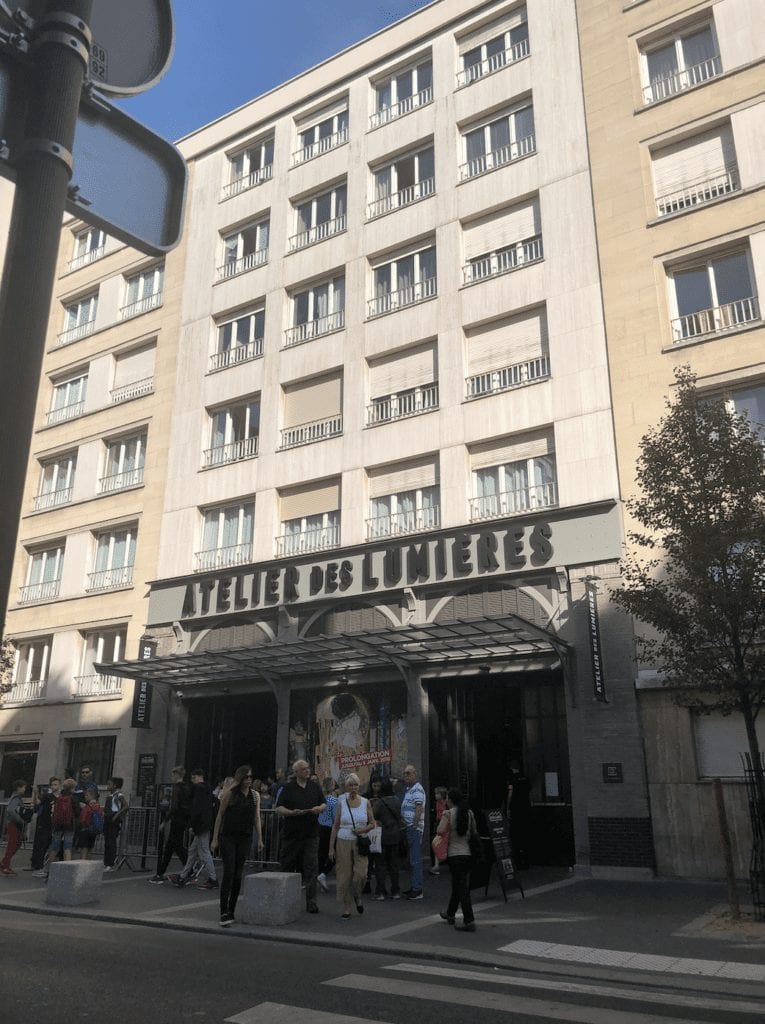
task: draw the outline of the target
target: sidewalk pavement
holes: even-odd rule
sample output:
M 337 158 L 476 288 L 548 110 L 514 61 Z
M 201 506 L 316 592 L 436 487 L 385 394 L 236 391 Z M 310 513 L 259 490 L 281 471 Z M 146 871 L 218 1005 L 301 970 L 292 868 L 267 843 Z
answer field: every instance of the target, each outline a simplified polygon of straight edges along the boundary
M 438 878 L 426 874 L 424 899 L 378 902 L 364 896 L 364 913 L 342 921 L 333 887 L 328 894 L 319 894 L 319 915 L 303 914 L 295 924 L 277 928 L 239 925 L 220 930 L 218 892 L 147 883 L 151 872 L 133 873 L 125 865 L 119 872 L 104 875 L 100 903 L 78 908 L 49 907 L 45 902 L 45 882 L 26 871 L 28 853 L 20 852 L 14 863 L 17 877 L 0 877 L 0 909 L 25 912 L 343 948 L 436 960 L 601 977 L 618 967 L 638 980 L 670 982 L 693 988 L 707 980 L 717 988 L 733 983 L 761 996 L 765 985 L 765 923 L 752 921 L 751 912 L 739 922 L 730 921 L 723 884 L 661 880 L 627 882 L 598 880 L 574 875 L 562 868 L 533 868 L 520 874 L 527 898 L 512 890 L 506 904 L 494 873 L 486 896 L 483 888 L 473 891 L 477 929 L 475 933 L 457 932 L 437 916 L 446 907 L 450 886 L 446 868 Z

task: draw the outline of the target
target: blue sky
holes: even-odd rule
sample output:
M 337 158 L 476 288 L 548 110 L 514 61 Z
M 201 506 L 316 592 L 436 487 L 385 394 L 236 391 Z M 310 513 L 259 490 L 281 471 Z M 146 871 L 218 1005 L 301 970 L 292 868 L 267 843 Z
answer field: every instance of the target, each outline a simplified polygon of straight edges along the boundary
M 176 35 L 174 59 L 162 80 L 152 90 L 119 103 L 126 112 L 172 142 L 376 31 L 426 5 L 429 0 L 212 0 L 173 0 Z

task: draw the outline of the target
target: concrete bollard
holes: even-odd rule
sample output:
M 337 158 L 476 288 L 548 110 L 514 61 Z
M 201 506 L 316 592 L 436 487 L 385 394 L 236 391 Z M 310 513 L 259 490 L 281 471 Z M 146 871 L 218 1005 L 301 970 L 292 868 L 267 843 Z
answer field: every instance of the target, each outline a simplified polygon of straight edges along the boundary
M 78 906 L 100 902 L 103 867 L 102 861 L 99 859 L 91 861 L 54 861 L 51 865 L 46 890 L 46 903 L 63 906 Z
M 237 917 L 241 923 L 264 925 L 284 925 L 295 921 L 300 916 L 302 905 L 301 876 L 296 873 L 274 872 L 264 872 L 245 876 L 237 908 Z

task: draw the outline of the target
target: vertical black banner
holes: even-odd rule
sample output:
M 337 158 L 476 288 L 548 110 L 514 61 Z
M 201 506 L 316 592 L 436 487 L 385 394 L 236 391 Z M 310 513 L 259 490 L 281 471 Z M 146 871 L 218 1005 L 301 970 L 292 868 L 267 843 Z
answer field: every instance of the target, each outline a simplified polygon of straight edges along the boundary
M 134 684 L 134 692 L 131 725 L 134 728 L 150 728 L 151 709 L 153 692 L 151 683 L 145 680 L 136 680 Z M 142 637 L 139 643 L 139 660 L 149 660 L 156 656 L 157 643 L 152 637 Z
M 599 616 L 597 600 L 597 587 L 595 582 L 591 580 L 585 582 L 588 612 L 588 627 L 593 677 L 593 686 L 595 699 L 606 703 L 605 681 L 601 641 L 599 625 Z

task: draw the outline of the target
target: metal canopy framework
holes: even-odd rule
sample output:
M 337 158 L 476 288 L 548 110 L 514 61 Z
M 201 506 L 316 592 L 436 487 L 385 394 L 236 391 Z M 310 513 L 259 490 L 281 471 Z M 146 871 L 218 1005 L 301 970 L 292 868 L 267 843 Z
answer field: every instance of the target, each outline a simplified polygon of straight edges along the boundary
M 524 660 L 548 663 L 562 654 L 568 645 L 553 634 L 513 616 L 455 620 L 451 622 L 383 628 L 356 633 L 278 640 L 262 645 L 161 657 L 143 661 L 123 661 L 95 667 L 109 674 L 183 688 L 215 683 L 260 680 L 271 682 L 281 679 L 391 667 L 418 669 L 459 667 L 471 662 Z

